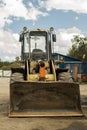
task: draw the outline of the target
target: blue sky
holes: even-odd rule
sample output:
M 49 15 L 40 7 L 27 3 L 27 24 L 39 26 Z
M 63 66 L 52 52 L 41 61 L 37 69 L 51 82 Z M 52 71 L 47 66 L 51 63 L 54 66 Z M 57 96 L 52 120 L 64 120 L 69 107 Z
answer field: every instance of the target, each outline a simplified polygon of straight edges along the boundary
M 0 59 L 5 60 L 14 60 L 16 56 L 20 56 L 20 44 L 18 40 L 19 39 L 19 35 L 23 27 L 26 26 L 29 28 L 39 28 L 48 29 L 53 26 L 57 35 L 57 41 L 55 44 L 55 52 L 58 52 L 62 54 L 67 54 L 72 45 L 71 40 L 73 37 L 73 35 L 76 35 L 87 36 L 87 0 L 66 0 L 68 1 L 62 0 L 17 0 L 0 0 Z

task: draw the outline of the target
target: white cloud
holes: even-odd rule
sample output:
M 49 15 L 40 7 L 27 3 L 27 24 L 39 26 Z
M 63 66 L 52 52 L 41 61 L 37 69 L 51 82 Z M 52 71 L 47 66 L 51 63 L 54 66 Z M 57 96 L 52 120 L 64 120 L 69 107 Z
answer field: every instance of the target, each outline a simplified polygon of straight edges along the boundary
M 13 33 L 13 37 L 18 41 L 19 41 L 19 34 L 15 33 Z
M 27 14 L 29 19 L 36 20 L 37 20 L 37 19 L 40 15 L 43 16 L 47 16 L 48 14 L 49 13 L 41 12 L 37 7 L 36 9 L 30 1 L 29 5 L 30 9 L 29 9 Z
M 22 17 L 26 18 L 27 9 L 26 8 L 22 2 L 22 0 L 2 0 L 4 1 L 1 0 L 3 4 L 4 5 L 0 7 L 0 27 L 4 27 L 6 23 L 10 24 L 12 21 L 10 18 L 11 16 L 16 17 Z
M 71 39 L 72 39 L 74 35 L 78 35 L 83 36 L 83 35 L 79 29 L 75 27 L 71 27 L 73 28 L 64 29 L 60 29 L 56 32 L 57 36 L 57 41 L 58 42 L 54 43 L 55 47 L 54 51 L 62 54 L 67 54 L 72 45 Z
M 26 6 L 23 2 L 23 0 L 0 0 L 0 28 L 4 27 L 6 23 L 9 24 L 13 22 L 11 18 L 11 17 L 15 17 L 16 19 L 23 18 L 26 20 L 38 20 L 36 19 L 40 16 L 47 16 L 48 14 L 44 12 L 40 11 L 41 10 L 37 7 L 34 7 L 32 3 L 29 2 L 29 4 L 27 8 Z
M 0 55 L 1 57 L 0 58 L 3 60 L 5 60 L 9 59 L 10 60 L 14 60 L 16 56 L 20 56 L 21 48 L 20 49 L 20 44 L 17 40 L 18 36 L 18 34 L 12 34 L 12 32 L 4 31 L 5 30 L 0 30 Z M 3 59 L 1 58 L 2 57 L 3 57 Z
M 53 9 L 55 9 L 67 11 L 71 10 L 78 13 L 83 13 L 87 14 L 87 0 L 38 0 L 40 6 L 45 8 L 49 11 Z
M 15 57 L 10 55 L 11 56 L 4 56 L 3 62 L 4 61 L 14 61 L 15 59 Z

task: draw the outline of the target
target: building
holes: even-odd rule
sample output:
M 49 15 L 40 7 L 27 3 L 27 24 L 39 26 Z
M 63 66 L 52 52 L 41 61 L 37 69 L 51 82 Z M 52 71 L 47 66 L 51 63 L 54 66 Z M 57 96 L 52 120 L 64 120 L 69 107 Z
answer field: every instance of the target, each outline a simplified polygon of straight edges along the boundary
M 62 57 L 64 59 L 65 67 L 69 69 L 69 71 L 74 79 L 77 81 L 81 82 L 85 81 L 83 82 L 87 82 L 87 63 L 82 62 L 82 61 L 68 56 L 57 53 L 55 53 L 52 55 L 53 59 L 58 60 L 60 60 Z

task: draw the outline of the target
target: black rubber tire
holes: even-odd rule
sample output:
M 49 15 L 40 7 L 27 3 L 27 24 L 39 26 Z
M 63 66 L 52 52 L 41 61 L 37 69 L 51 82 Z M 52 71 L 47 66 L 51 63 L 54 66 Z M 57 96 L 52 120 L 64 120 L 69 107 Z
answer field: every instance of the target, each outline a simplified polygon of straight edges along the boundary
M 68 72 L 61 72 L 60 74 L 59 72 L 58 79 L 58 80 L 66 82 L 73 82 L 73 80 L 71 74 Z
M 11 80 L 21 81 L 24 80 L 24 75 L 21 73 L 15 72 L 17 73 L 13 73 L 11 76 Z

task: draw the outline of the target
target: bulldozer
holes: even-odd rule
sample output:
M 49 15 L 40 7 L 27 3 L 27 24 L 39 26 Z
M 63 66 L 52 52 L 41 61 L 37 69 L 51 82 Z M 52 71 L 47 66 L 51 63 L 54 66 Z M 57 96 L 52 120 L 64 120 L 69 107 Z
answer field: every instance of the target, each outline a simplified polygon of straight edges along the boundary
M 71 75 L 70 74 L 68 69 L 63 66 L 64 64 L 64 59 L 56 60 L 53 57 L 54 50 L 54 46 L 56 41 L 56 35 L 52 26 L 49 30 L 40 29 L 30 30 L 25 27 L 24 27 L 19 39 L 21 43 L 21 67 L 19 68 L 12 68 L 12 72 L 10 82 L 10 106 L 9 117 L 41 117 L 70 116 L 83 116 L 80 100 L 80 93 L 79 84 L 74 82 Z

